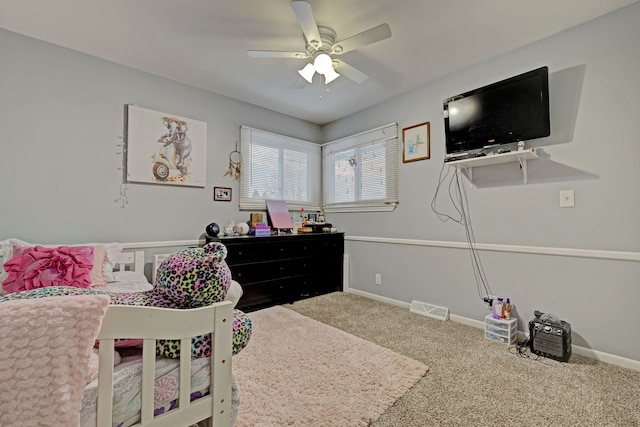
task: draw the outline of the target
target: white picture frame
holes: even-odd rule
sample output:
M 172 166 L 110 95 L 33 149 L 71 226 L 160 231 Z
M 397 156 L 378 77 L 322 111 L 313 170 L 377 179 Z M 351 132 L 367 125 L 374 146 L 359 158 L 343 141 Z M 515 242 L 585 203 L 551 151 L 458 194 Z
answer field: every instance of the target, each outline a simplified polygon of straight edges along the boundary
M 126 159 L 125 168 L 125 182 L 132 183 L 159 184 L 165 185 L 197 187 L 204 188 L 206 181 L 206 161 L 207 127 L 206 122 L 148 109 L 133 105 L 126 105 L 125 146 Z

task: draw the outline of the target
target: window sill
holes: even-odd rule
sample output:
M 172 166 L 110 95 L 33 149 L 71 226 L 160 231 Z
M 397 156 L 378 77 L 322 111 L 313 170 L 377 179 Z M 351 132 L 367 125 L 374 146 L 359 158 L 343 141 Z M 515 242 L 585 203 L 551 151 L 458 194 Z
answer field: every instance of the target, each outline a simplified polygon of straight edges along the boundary
M 390 203 L 390 204 L 370 206 L 357 206 L 359 205 L 340 206 L 324 207 L 323 210 L 326 213 L 341 213 L 364 212 L 390 212 L 394 211 L 397 206 L 397 203 Z

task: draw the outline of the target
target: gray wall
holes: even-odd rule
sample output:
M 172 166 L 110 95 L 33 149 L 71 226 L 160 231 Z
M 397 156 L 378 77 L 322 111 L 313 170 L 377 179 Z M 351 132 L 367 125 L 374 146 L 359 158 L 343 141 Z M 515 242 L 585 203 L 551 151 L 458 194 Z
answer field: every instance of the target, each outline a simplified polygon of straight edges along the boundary
M 112 241 L 129 242 L 198 239 L 209 222 L 248 221 L 248 214 L 238 210 L 239 183 L 224 174 L 228 168 L 229 155 L 235 148 L 241 124 L 320 143 L 321 131 L 319 126 L 271 111 L 49 44 L 0 29 L 0 121 L 2 153 L 0 157 L 0 198 L 3 208 L 0 223 L 0 239 L 15 237 L 34 242 L 63 242 Z M 151 109 L 207 122 L 207 181 L 204 189 L 128 183 L 126 193 L 128 203 L 124 208 L 120 201 L 122 174 L 122 146 L 124 104 L 134 104 Z M 233 202 L 213 202 L 213 186 L 232 187 Z
M 351 286 L 356 289 L 407 302 L 418 300 L 451 307 L 452 313 L 481 321 L 488 310 L 478 296 L 468 250 L 430 245 L 466 241 L 463 227 L 453 222 L 441 222 L 430 208 L 445 155 L 442 99 L 546 64 L 550 69 L 551 137 L 528 142 L 528 147 L 537 147 L 541 158 L 528 162 L 528 184 L 524 186 L 517 163 L 473 169 L 474 187 L 467 190 L 473 227 L 479 245 L 495 245 L 501 251 L 479 252 L 493 293 L 511 297 L 517 306 L 522 330 L 536 309 L 554 313 L 572 324 L 574 344 L 640 361 L 640 312 L 637 308 L 640 296 L 640 227 L 637 218 L 640 211 L 640 166 L 640 26 L 640 3 L 617 12 L 516 51 L 446 77 L 406 95 L 325 126 L 324 140 L 331 140 L 395 120 L 401 128 L 426 121 L 431 121 L 431 159 L 400 165 L 400 204 L 394 213 L 332 214 L 329 220 L 350 236 L 362 237 L 364 241 L 349 241 L 345 247 L 351 258 Z M 567 256 L 522 254 L 533 247 L 549 247 L 554 253 L 568 248 L 586 250 L 588 255 L 600 255 L 600 251 L 630 251 L 636 262 Z M 559 208 L 559 191 L 575 189 L 576 208 Z M 367 242 L 379 237 L 409 239 L 413 245 Z M 438 199 L 439 208 L 453 214 L 446 196 Z M 375 286 L 375 273 L 382 273 L 382 286 Z

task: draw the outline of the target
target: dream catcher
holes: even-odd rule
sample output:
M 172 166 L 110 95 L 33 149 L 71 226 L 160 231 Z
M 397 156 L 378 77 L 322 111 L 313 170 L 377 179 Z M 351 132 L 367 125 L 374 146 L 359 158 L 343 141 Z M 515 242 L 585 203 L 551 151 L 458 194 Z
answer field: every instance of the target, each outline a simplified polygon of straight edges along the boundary
M 237 142 L 236 144 L 236 149 L 230 153 L 229 158 L 229 164 L 228 169 L 224 176 L 230 176 L 239 182 L 241 175 L 241 153 L 237 149 Z

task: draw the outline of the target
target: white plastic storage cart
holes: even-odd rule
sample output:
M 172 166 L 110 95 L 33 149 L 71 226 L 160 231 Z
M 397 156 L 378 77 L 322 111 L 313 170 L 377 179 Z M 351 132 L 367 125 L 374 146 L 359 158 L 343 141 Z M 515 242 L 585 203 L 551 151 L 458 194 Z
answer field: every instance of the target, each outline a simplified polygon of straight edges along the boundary
M 518 318 L 513 318 L 508 320 L 504 319 L 496 319 L 489 313 L 485 318 L 485 337 L 493 341 L 508 344 L 514 344 L 517 338 L 517 328 Z

